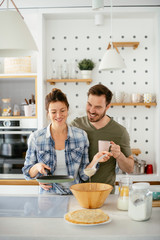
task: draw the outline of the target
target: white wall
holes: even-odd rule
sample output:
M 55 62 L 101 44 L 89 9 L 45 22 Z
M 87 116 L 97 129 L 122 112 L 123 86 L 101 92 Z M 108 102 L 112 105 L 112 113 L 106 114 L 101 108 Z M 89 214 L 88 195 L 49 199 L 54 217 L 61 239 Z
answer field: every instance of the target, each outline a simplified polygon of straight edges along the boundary
M 45 19 L 46 29 L 46 46 L 47 60 L 46 64 L 47 74 L 47 78 L 52 78 L 52 68 L 53 60 L 57 61 L 58 64 L 69 63 L 73 60 L 78 61 L 84 58 L 90 58 L 96 63 L 96 67 L 93 72 L 93 81 L 89 86 L 85 83 L 58 83 L 54 86 L 47 84 L 47 94 L 54 87 L 59 88 L 66 93 L 70 104 L 70 115 L 69 120 L 73 120 L 76 116 L 85 115 L 85 106 L 87 98 L 87 92 L 90 87 L 100 82 L 105 85 L 113 91 L 123 91 L 130 94 L 136 92 L 141 94 L 149 92 L 157 96 L 159 95 L 159 85 L 158 72 L 156 67 L 158 43 L 157 26 L 157 21 L 156 14 L 152 13 L 123 13 L 116 14 L 113 23 L 114 41 L 137 41 L 141 43 L 135 51 L 133 48 L 119 48 L 120 53 L 125 60 L 127 66 L 126 70 L 103 72 L 98 71 L 99 62 L 102 57 L 109 42 L 110 28 L 110 22 L 107 15 L 103 26 L 96 26 L 94 23 L 94 16 L 83 15 L 83 18 L 74 13 L 74 20 L 71 14 L 65 17 L 57 14 Z M 140 107 L 130 107 L 114 107 L 109 109 L 108 114 L 125 125 L 124 117 L 128 123 L 129 118 L 130 127 L 128 129 L 131 139 L 131 148 L 141 148 L 142 153 L 140 157 L 148 162 L 153 164 L 155 169 L 157 160 L 156 151 L 157 151 L 155 143 L 158 139 L 156 131 L 157 121 L 156 117 L 159 110 L 159 106 L 150 108 Z M 80 73 L 78 73 L 77 78 L 81 78 Z

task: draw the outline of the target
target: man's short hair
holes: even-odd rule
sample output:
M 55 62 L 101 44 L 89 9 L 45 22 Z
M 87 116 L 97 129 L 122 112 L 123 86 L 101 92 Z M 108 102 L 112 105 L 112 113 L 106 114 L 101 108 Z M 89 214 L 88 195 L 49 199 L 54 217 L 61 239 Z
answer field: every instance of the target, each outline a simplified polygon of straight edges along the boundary
M 104 95 L 106 99 L 106 107 L 111 102 L 113 94 L 112 93 L 107 87 L 101 84 L 97 84 L 97 85 L 92 86 L 89 90 L 87 95 L 89 96 L 90 94 L 93 95 L 100 96 Z

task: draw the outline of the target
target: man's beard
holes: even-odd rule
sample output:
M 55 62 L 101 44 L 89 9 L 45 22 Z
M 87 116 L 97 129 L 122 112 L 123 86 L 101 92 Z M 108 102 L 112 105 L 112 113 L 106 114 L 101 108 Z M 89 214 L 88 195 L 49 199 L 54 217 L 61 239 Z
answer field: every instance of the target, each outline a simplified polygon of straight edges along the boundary
M 106 111 L 104 111 L 103 114 L 99 115 L 96 114 L 94 117 L 90 117 L 90 113 L 88 111 L 87 114 L 88 118 L 90 122 L 97 122 L 101 120 L 106 114 Z M 97 117 L 98 117 L 98 118 L 97 119 Z

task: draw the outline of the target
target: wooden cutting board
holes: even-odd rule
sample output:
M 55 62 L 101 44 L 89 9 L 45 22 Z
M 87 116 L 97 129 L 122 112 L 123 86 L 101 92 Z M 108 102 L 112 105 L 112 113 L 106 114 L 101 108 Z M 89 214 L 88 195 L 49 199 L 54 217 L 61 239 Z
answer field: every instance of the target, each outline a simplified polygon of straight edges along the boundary
M 160 207 L 160 200 L 155 200 L 153 201 L 152 202 L 152 207 Z

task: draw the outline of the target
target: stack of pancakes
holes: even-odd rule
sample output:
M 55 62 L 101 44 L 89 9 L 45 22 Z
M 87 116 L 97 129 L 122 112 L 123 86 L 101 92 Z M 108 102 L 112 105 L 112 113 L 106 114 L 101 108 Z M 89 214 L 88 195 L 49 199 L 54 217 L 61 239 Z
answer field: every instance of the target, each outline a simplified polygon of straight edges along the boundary
M 107 222 L 109 220 L 109 216 L 102 211 L 103 210 L 97 209 L 80 209 L 82 210 L 78 210 L 71 212 L 69 212 L 65 215 L 65 219 L 69 222 L 77 224 L 97 224 Z

